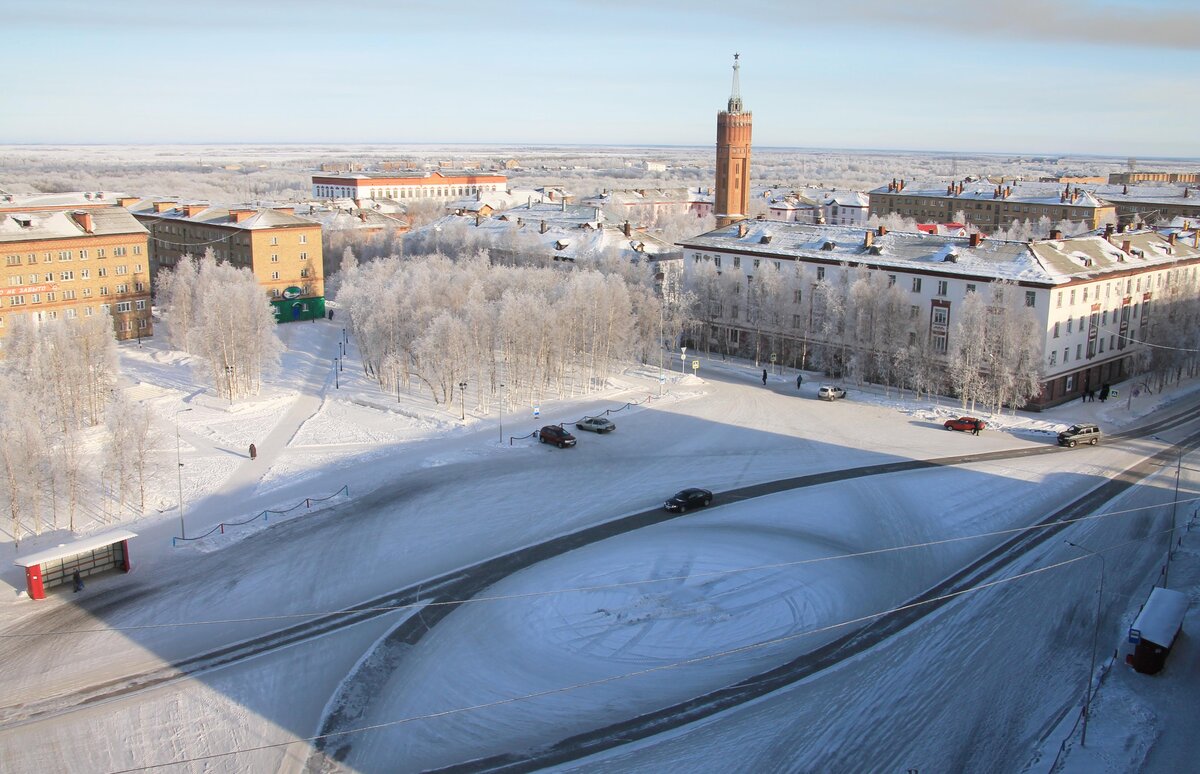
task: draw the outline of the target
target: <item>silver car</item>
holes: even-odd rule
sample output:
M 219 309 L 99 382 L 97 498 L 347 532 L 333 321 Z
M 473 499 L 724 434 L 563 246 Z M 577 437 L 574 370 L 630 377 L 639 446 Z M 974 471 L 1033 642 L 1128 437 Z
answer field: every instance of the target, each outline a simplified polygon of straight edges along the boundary
M 586 417 L 575 424 L 577 429 L 582 430 L 587 430 L 601 434 L 613 431 L 616 427 L 614 423 L 606 418 L 598 417 Z
M 831 401 L 845 397 L 846 393 L 844 389 L 839 386 L 829 385 L 821 385 L 818 391 L 818 398 Z

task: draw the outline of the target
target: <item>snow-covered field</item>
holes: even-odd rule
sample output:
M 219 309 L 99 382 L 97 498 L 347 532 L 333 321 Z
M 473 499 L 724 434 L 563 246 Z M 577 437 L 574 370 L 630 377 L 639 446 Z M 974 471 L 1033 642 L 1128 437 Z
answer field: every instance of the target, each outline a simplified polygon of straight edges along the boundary
M 1196 430 L 1191 420 L 1151 437 L 1113 438 L 1101 446 L 867 476 L 742 499 L 721 493 L 781 479 L 905 460 L 1042 448 L 1070 421 L 1096 421 L 1112 432 L 1197 403 L 1188 386 L 1170 395 L 1133 398 L 1064 406 L 1042 414 L 992 416 L 981 437 L 941 429 L 960 407 L 852 388 L 846 401 L 816 401 L 818 375 L 773 374 L 764 388 L 754 363 L 702 359 L 698 376 L 670 374 L 660 396 L 657 368 L 631 370 L 607 393 L 503 416 L 450 413 L 416 392 L 387 395 L 363 377 L 353 349 L 336 386 L 329 357 L 343 329 L 326 321 L 284 326 L 285 367 L 261 398 L 230 405 L 195 385 L 187 359 L 152 342 L 121 347 L 126 391 L 158 412 L 164 438 L 149 514 L 132 523 L 134 572 L 96 577 L 78 594 L 56 588 L 43 603 L 24 598 L 21 567 L 3 567 L 0 606 L 0 770 L 112 771 L 168 764 L 189 771 L 303 770 L 322 728 L 355 731 L 328 741 L 353 771 L 413 771 L 542 746 L 697 696 L 796 659 L 911 599 L 1037 520 Z M 1196 716 L 1196 615 L 1163 674 L 1149 679 L 1115 663 L 1099 686 L 1084 748 L 1075 725 L 1097 631 L 1101 664 L 1115 649 L 1158 573 L 1168 528 L 1175 483 L 1173 466 L 1157 473 L 1000 571 L 1001 583 L 958 597 L 878 645 L 782 689 L 691 724 L 559 766 L 566 771 L 1050 771 L 1078 771 L 1176 771 L 1196 755 L 1185 721 Z M 442 619 L 414 644 L 398 646 L 390 635 L 432 609 L 403 607 L 283 648 L 88 702 L 82 691 L 127 684 L 142 673 L 168 675 L 183 659 L 306 621 L 574 531 L 653 509 L 675 490 L 693 484 L 718 493 L 713 507 L 575 549 L 510 575 Z M 612 435 L 580 434 L 577 448 L 559 451 L 522 437 L 541 425 L 616 408 Z M 1171 586 L 1200 596 L 1196 537 L 1188 533 L 1171 567 Z M 1197 476 L 1183 457 L 1178 522 L 1194 513 Z M 1062 540 L 1066 538 L 1105 555 L 1104 619 L 1096 629 L 1097 560 Z M 184 518 L 188 536 L 298 505 L 193 542 L 172 545 Z M 21 542 L 22 555 L 69 539 L 61 532 Z

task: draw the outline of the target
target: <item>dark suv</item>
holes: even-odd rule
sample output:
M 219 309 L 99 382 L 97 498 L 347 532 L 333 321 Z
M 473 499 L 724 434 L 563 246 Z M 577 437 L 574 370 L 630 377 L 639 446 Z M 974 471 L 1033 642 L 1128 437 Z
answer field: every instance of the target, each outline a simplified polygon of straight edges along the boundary
M 561 448 L 576 446 L 576 438 L 561 426 L 555 425 L 548 425 L 540 429 L 538 433 L 538 438 L 541 443 L 552 443 Z
M 1100 430 L 1096 424 L 1076 424 L 1057 434 L 1057 441 L 1060 446 L 1074 447 L 1078 444 L 1086 443 L 1094 445 L 1098 443 L 1100 436 Z

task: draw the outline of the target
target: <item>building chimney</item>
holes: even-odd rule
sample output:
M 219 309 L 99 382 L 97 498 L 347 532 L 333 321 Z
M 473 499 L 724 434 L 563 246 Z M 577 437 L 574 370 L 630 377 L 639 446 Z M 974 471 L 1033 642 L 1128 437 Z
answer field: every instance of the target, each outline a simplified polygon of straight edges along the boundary
M 184 217 L 193 218 L 209 206 L 206 204 L 191 203 L 183 205 Z
M 1172 246 L 1176 245 L 1177 234 L 1174 232 L 1168 235 L 1168 244 Z
M 969 247 L 974 248 L 979 247 L 983 240 L 984 235 L 980 232 L 976 232 L 969 235 Z
M 901 179 L 899 183 L 899 191 L 903 191 L 905 187 L 905 180 Z
M 1052 229 L 1049 233 L 1049 240 L 1062 240 L 1062 231 L 1058 229 Z
M 73 219 L 86 233 L 94 233 L 94 226 L 93 217 L 90 212 L 83 210 L 77 210 L 72 213 Z
M 1126 229 L 1126 224 L 1118 224 L 1116 230 L 1117 233 L 1120 234 L 1124 233 Z
M 482 216 L 478 214 L 476 214 L 475 219 L 475 223 L 476 227 L 480 226 L 482 218 Z
M 295 213 L 293 205 L 282 205 L 271 208 L 278 212 L 289 215 L 294 215 Z
M 124 196 L 118 199 L 118 205 L 124 208 L 127 208 L 139 201 L 139 197 Z
M 155 201 L 153 205 L 154 212 L 161 213 L 174 208 L 176 203 L 172 201 Z
M 256 214 L 254 209 L 245 207 L 239 207 L 237 208 L 231 208 L 229 211 L 231 220 L 236 224 L 244 221 Z
M 1114 224 L 1108 223 L 1105 227 L 1104 237 L 1107 240 L 1111 238 L 1113 234 L 1115 229 Z
M 545 220 L 541 220 L 539 228 L 539 233 L 542 234 L 546 233 L 548 230 Z
M 872 247 L 874 240 L 874 232 L 867 230 L 864 235 L 864 242 L 863 244 L 864 248 L 868 248 Z
M 1122 251 L 1127 254 L 1131 254 L 1131 240 L 1124 240 L 1122 244 Z
M 745 237 L 748 232 L 748 226 L 743 222 L 739 222 L 738 225 L 737 234 L 738 238 Z
M 886 226 L 880 225 L 877 230 L 877 235 L 881 237 L 886 235 L 888 232 Z
M 623 232 L 626 237 L 631 237 L 631 226 L 630 221 L 626 220 L 623 225 Z

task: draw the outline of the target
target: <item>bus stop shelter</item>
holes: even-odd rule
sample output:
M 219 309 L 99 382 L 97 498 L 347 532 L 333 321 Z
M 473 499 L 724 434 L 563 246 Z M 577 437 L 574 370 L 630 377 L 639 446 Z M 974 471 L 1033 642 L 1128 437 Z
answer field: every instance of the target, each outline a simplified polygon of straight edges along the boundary
M 1155 674 L 1162 670 L 1176 638 L 1180 632 L 1189 604 L 1189 597 L 1182 592 L 1155 586 L 1129 631 L 1129 642 L 1137 647 L 1129 660 L 1136 671 L 1146 674 Z
M 118 568 L 127 573 L 131 568 L 128 541 L 137 535 L 129 530 L 113 530 L 21 556 L 14 563 L 25 568 L 28 594 L 31 599 L 45 599 L 45 589 L 71 582 L 75 572 L 85 577 Z

